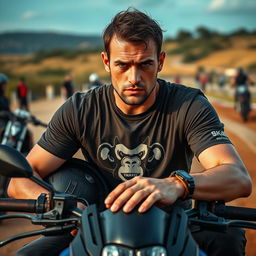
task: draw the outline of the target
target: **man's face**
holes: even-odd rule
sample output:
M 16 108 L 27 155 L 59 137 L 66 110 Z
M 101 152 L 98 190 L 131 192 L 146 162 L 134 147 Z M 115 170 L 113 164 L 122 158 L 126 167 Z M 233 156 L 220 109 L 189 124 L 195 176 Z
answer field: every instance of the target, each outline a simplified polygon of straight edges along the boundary
M 102 53 L 103 62 L 107 71 L 111 73 L 112 84 L 114 88 L 114 92 L 116 103 L 120 109 L 124 111 L 142 106 L 150 106 L 154 103 L 158 87 L 157 78 L 157 74 L 162 68 L 165 55 L 162 51 L 158 59 L 157 52 L 157 48 L 155 43 L 152 39 L 148 41 L 147 46 L 143 43 L 133 43 L 122 40 L 114 36 L 110 43 L 110 56 L 108 57 L 106 53 Z

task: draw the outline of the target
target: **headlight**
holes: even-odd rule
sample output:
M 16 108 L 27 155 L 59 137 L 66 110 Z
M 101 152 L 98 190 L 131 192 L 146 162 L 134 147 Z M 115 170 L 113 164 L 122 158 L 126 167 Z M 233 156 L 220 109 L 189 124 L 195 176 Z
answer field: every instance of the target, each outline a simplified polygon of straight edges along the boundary
M 124 247 L 112 245 L 109 245 L 104 247 L 102 252 L 102 256 L 134 256 L 133 251 L 134 250 L 132 250 Z
M 152 246 L 154 247 L 149 247 L 137 250 L 136 251 L 136 256 L 167 256 L 167 253 L 165 248 L 161 246 Z
M 161 246 L 154 246 L 140 249 L 134 250 L 127 248 L 119 246 L 111 245 L 107 245 L 109 246 L 104 247 L 102 252 L 102 256 L 167 256 L 167 253 L 165 248 Z

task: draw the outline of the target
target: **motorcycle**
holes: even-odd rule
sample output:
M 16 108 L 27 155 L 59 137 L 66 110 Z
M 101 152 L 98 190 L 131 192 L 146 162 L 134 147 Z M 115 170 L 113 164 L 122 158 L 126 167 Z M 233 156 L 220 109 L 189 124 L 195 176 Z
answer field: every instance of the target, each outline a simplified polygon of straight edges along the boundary
M 47 125 L 39 120 L 29 112 L 21 109 L 18 109 L 13 112 L 2 111 L 1 113 L 4 118 L 8 120 L 4 129 L 1 135 L 1 144 L 14 148 L 26 156 L 31 149 L 33 145 L 33 139 L 31 131 L 28 128 L 28 124 L 30 123 L 36 126 L 48 127 Z M 6 196 L 6 189 L 8 185 L 8 179 L 0 176 L 0 196 Z
M 36 126 L 48 127 L 47 126 L 47 124 L 42 122 L 39 120 L 29 112 L 21 109 L 18 109 L 8 115 L 8 119 L 9 119 L 3 132 L 1 144 L 7 145 L 16 149 L 25 155 L 29 152 L 33 145 L 33 141 L 32 134 L 29 130 L 28 128 L 28 124 L 30 123 Z
M 230 227 L 238 227 L 256 229 L 256 209 L 248 208 L 226 206 L 224 202 L 217 202 L 197 201 L 192 209 L 186 211 L 177 206 L 173 206 L 169 213 L 155 206 L 141 215 L 135 208 L 131 213 L 125 213 L 121 211 L 114 213 L 107 209 L 100 211 L 96 205 L 87 203 L 85 199 L 66 193 L 59 193 L 48 183 L 34 176 L 31 167 L 21 153 L 14 149 L 0 144 L 0 174 L 9 177 L 23 177 L 28 178 L 40 185 L 49 191 L 49 200 L 48 202 L 46 194 L 41 194 L 37 200 L 2 198 L 0 200 L 0 210 L 7 211 L 36 213 L 33 215 L 23 213 L 9 214 L 0 217 L 0 219 L 21 218 L 29 219 L 35 225 L 44 225 L 43 229 L 28 232 L 10 237 L 0 242 L 1 247 L 15 240 L 40 234 L 47 235 L 60 235 L 71 230 L 78 229 L 78 233 L 71 243 L 69 249 L 70 255 L 75 256 L 79 255 L 94 256 L 165 256 L 169 255 L 193 256 L 200 255 L 199 249 L 191 234 L 190 229 L 192 225 L 197 225 L 209 229 L 219 230 L 223 232 Z M 78 201 L 87 204 L 87 208 L 83 210 L 76 208 Z
M 241 116 L 243 121 L 245 122 L 248 121 L 248 116 L 251 109 L 250 102 L 250 93 L 247 85 L 241 85 L 237 87 L 237 109 Z

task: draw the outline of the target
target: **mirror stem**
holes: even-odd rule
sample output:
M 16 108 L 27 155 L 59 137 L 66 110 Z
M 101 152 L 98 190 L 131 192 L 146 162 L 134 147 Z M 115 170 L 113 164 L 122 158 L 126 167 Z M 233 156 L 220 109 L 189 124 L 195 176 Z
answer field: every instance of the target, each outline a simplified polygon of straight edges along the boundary
M 54 190 L 51 185 L 44 181 L 34 176 L 31 176 L 30 179 L 35 182 L 39 185 L 41 186 L 50 192 L 51 196 L 55 195 L 54 194 Z

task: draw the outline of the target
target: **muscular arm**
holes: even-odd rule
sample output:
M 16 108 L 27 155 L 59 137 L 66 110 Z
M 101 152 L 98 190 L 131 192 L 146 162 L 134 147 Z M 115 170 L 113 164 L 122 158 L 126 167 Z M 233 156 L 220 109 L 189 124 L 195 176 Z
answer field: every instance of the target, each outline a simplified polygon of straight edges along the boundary
M 252 185 L 250 177 L 243 163 L 235 149 L 231 144 L 219 144 L 206 149 L 200 154 L 198 158 L 200 162 L 205 169 L 206 170 L 200 173 L 196 173 L 192 174 L 195 180 L 195 184 L 196 188 L 194 192 L 193 198 L 200 200 L 221 200 L 230 201 L 237 198 L 246 196 L 250 195 L 252 189 Z
M 42 178 L 49 174 L 55 170 L 62 165 L 66 160 L 59 158 L 45 150 L 43 148 L 36 144 L 28 155 L 27 159 L 33 169 L 35 175 Z M 32 181 L 26 178 L 12 178 L 8 187 L 8 195 L 11 197 L 23 199 L 36 199 L 40 193 L 46 193 L 47 191 Z
M 251 192 L 252 186 L 250 177 L 242 161 L 234 148 L 231 144 L 219 144 L 205 149 L 199 156 L 199 160 L 206 170 L 201 173 L 195 173 L 192 175 L 195 180 L 195 190 L 193 196 L 194 199 L 205 200 L 220 200 L 229 201 L 241 197 L 248 196 Z M 154 203 L 158 202 L 166 205 L 174 203 L 177 199 L 183 196 L 184 192 L 184 188 L 180 181 L 173 177 L 161 179 L 136 177 L 121 184 L 109 194 L 105 201 L 106 206 L 113 211 L 116 211 L 123 207 L 124 211 L 127 212 L 131 211 L 136 205 L 142 202 L 142 203 L 138 211 L 143 212 L 149 209 Z

